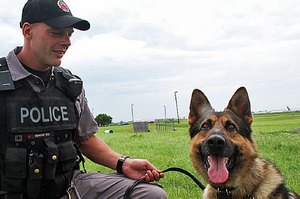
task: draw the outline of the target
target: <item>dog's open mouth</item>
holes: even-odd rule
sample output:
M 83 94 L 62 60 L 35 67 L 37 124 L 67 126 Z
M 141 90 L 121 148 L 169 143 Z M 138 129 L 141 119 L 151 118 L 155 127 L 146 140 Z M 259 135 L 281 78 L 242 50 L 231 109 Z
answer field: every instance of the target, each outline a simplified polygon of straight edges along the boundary
M 208 156 L 207 156 L 205 161 L 205 165 L 208 170 L 208 175 L 210 179 L 213 183 L 223 183 L 227 181 L 229 176 L 229 172 L 230 170 L 233 166 L 233 157 L 225 157 L 221 155 L 217 154 L 212 154 Z

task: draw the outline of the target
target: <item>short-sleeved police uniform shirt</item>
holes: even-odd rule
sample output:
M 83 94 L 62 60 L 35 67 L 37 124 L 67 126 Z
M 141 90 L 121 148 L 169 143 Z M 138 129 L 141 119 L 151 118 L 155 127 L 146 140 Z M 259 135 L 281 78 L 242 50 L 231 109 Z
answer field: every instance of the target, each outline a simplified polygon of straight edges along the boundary
M 82 93 L 78 97 L 75 103 L 76 108 L 79 114 L 79 119 L 78 126 L 76 130 L 74 140 L 77 142 L 81 142 L 87 139 L 98 131 L 98 127 L 96 122 L 93 117 L 89 108 L 87 102 L 84 89 L 82 89 Z M 13 81 L 24 80 L 26 85 L 30 87 L 33 91 L 37 92 L 41 92 L 45 89 L 45 85 L 43 81 L 40 77 L 34 75 L 27 71 L 22 65 L 18 59 L 16 55 L 21 51 L 22 47 L 17 47 L 9 53 L 6 58 L 7 64 L 12 77 Z

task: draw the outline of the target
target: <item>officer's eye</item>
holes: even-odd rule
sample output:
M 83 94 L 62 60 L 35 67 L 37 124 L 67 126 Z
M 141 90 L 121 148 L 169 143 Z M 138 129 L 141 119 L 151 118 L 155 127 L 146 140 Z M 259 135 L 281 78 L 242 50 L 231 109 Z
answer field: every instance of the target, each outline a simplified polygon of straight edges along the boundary
M 50 32 L 54 35 L 57 36 L 61 35 L 61 32 Z

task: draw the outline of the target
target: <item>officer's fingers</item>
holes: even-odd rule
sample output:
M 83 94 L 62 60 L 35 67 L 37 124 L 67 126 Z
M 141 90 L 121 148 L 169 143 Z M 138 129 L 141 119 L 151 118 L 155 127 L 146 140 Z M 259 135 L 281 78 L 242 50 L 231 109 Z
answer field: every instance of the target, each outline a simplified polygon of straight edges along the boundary
M 152 174 L 155 181 L 159 181 L 160 177 L 160 174 L 155 170 L 151 172 L 153 173 Z
M 146 174 L 144 178 L 144 182 L 147 183 L 151 182 L 150 181 L 150 178 L 148 174 Z
M 151 182 L 152 182 L 156 179 L 155 178 L 153 171 L 148 170 L 147 173 L 148 177 L 149 175 L 150 181 Z

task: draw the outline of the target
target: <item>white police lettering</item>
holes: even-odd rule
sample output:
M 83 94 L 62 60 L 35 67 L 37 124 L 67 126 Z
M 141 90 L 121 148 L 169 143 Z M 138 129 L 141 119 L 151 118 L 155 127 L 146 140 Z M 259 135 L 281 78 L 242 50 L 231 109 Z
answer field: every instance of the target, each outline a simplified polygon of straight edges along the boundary
M 26 108 L 21 107 L 21 123 L 24 123 L 24 118 L 28 117 L 29 113 L 28 109 Z
M 38 123 L 39 122 L 41 118 L 41 114 L 38 108 L 36 107 L 35 107 L 31 109 L 30 112 L 30 118 L 34 123 Z M 35 119 L 34 117 L 34 113 L 36 112 L 37 117 Z
M 55 121 L 60 121 L 61 117 L 60 115 L 56 115 L 58 116 L 56 117 L 55 111 L 59 111 L 59 108 L 57 107 L 53 107 L 53 112 L 52 110 L 53 117 Z
M 61 113 L 62 117 L 63 122 L 64 121 L 68 121 L 69 119 L 66 117 L 68 113 L 67 111 L 67 107 L 66 106 L 62 106 L 61 109 L 61 111 L 62 115 Z
M 23 123 L 24 123 L 26 119 L 30 119 L 31 122 L 36 123 L 43 122 L 41 123 L 46 123 L 51 122 L 54 120 L 55 122 L 64 121 L 69 121 L 67 108 L 68 107 L 64 106 L 59 107 L 56 106 L 52 107 L 48 107 L 48 111 L 49 112 L 45 111 L 45 107 L 41 107 L 40 110 L 38 107 L 34 107 L 30 109 L 23 107 L 20 108 L 20 122 Z
M 45 118 L 45 116 L 44 107 L 41 107 L 42 121 L 44 122 L 48 122 L 51 121 L 47 118 Z M 51 115 L 51 114 L 50 113 L 50 115 Z

